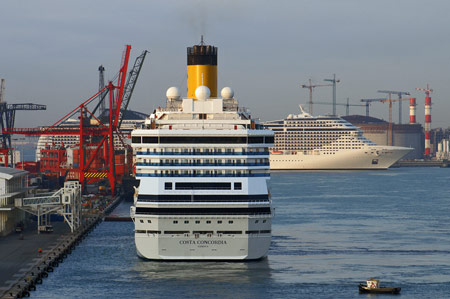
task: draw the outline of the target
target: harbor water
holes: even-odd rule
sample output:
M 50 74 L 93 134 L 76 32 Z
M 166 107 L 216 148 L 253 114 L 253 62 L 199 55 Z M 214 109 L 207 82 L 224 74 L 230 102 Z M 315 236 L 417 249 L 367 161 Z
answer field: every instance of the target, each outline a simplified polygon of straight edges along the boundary
M 273 223 L 273 238 L 268 258 L 260 261 L 250 262 L 155 262 L 142 260 L 136 256 L 132 222 L 102 222 L 30 296 L 37 298 L 87 297 L 130 298 L 362 298 L 370 296 L 358 294 L 358 283 L 372 277 L 380 279 L 383 286 L 401 286 L 401 296 L 407 298 L 449 298 L 450 291 L 450 169 L 434 168 L 399 168 L 386 171 L 329 172 L 276 172 L 271 174 L 271 190 L 275 215 Z M 128 216 L 130 203 L 123 203 L 113 213 Z

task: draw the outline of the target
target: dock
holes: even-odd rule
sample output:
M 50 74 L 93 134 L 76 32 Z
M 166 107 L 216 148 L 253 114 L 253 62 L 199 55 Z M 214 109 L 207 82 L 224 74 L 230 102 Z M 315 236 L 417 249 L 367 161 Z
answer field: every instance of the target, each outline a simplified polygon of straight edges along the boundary
M 50 234 L 36 234 L 34 229 L 29 227 L 22 235 L 16 234 L 12 234 L 1 240 L 0 241 L 0 259 L 2 262 L 0 265 L 0 298 L 16 298 L 29 297 L 31 292 L 36 290 L 37 285 L 42 284 L 44 279 L 63 261 L 89 233 L 93 231 L 122 200 L 120 197 L 115 197 L 105 209 L 93 215 L 85 216 L 81 227 L 72 234 L 69 228 L 65 223 L 54 223 L 55 231 Z M 128 217 L 111 217 L 114 218 L 130 218 Z
M 394 168 L 397 167 L 434 167 L 449 168 L 450 164 L 448 160 L 426 160 L 420 161 L 416 160 L 418 161 L 399 161 L 394 164 L 395 165 L 390 166 Z

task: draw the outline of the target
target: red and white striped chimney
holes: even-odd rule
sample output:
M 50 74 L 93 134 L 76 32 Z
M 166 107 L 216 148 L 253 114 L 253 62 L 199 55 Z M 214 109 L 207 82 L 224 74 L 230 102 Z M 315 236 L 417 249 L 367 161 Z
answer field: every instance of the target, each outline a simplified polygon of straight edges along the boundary
M 433 89 L 430 89 L 428 83 L 426 88 L 416 88 L 416 90 L 420 90 L 425 92 L 426 95 L 425 100 L 425 128 L 424 126 L 425 134 L 425 150 L 424 155 L 428 157 L 430 156 L 431 152 L 431 121 L 431 100 L 430 93 L 433 92 Z
M 431 141 L 430 143 L 431 137 L 431 98 L 427 92 L 427 96 L 425 98 L 425 148 L 425 156 L 429 156 L 431 153 Z
M 415 124 L 416 122 L 416 98 L 410 98 L 410 124 Z

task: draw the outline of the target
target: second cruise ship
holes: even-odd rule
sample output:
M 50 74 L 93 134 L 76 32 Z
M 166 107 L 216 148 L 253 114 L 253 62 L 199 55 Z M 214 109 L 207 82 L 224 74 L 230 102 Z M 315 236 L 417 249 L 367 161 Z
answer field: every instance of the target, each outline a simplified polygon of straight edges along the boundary
M 254 260 L 266 256 L 271 242 L 272 207 L 267 182 L 270 178 L 269 167 L 269 147 L 273 147 L 274 133 L 265 129 L 252 118 L 245 108 L 239 107 L 231 87 L 222 88 L 221 96 L 217 98 L 217 47 L 201 44 L 188 48 L 188 97 L 182 98 L 177 87 L 168 88 L 166 107 L 155 109 L 143 126 L 132 131 L 132 145 L 135 155 L 136 177 L 140 182 L 131 211 L 131 217 L 135 224 L 135 242 L 138 255 L 142 258 L 160 260 Z
M 270 169 L 277 170 L 354 170 L 377 169 L 386 169 L 410 152 L 412 148 L 393 146 L 378 145 L 364 137 L 360 129 L 343 119 L 336 116 L 313 116 L 305 112 L 300 105 L 301 114 L 295 115 L 289 115 L 286 119 L 264 122 L 265 127 L 275 132 L 275 146 L 271 148 L 270 161 Z

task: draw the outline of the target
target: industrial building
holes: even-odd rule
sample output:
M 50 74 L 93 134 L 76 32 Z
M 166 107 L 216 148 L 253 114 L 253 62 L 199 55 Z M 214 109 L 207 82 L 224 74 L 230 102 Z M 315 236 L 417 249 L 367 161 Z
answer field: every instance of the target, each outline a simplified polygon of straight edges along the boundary
M 392 129 L 392 145 L 397 146 L 410 147 L 415 149 L 403 158 L 406 160 L 413 159 L 419 159 L 423 158 L 424 152 L 424 136 L 422 124 L 415 123 L 413 124 L 393 124 Z M 383 120 L 377 118 L 358 115 L 351 115 L 347 116 L 343 116 L 344 119 L 356 126 L 360 127 L 365 137 L 379 145 L 389 145 L 389 123 Z
M 20 169 L 5 167 L 0 167 L 0 236 L 5 236 L 15 230 L 16 225 L 20 222 L 25 220 L 25 212 L 15 208 L 15 199 L 25 197 L 27 190 L 27 181 L 26 179 L 28 172 Z

